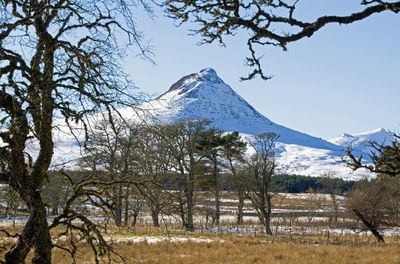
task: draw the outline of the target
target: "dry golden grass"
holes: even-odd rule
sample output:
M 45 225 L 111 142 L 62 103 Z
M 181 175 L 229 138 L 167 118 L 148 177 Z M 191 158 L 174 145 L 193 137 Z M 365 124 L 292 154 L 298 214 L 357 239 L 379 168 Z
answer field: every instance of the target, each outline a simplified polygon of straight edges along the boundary
M 122 243 L 118 245 L 117 252 L 123 255 L 128 263 L 143 264 L 152 263 L 175 264 L 186 263 L 184 264 L 199 263 L 206 264 L 228 263 L 232 264 L 253 263 L 272 263 L 276 264 L 291 263 L 301 264 L 314 263 L 336 263 L 391 264 L 396 264 L 400 263 L 400 247 L 395 245 L 380 247 L 370 245 L 354 247 L 331 245 L 307 245 L 285 242 L 277 242 L 273 243 L 264 239 L 258 239 L 246 237 L 232 237 L 221 242 L 205 243 L 187 242 L 179 243 L 163 242 L 155 244 L 139 243 Z M 78 259 L 78 263 L 94 263 L 92 255 L 83 246 Z M 54 263 L 58 263 L 62 264 L 71 262 L 60 250 L 54 250 Z M 115 259 L 115 263 L 122 262 Z
M 170 226 L 167 233 L 165 228 L 154 228 L 149 225 L 139 225 L 135 228 L 119 228 L 111 225 L 105 237 L 122 238 L 131 238 L 136 236 L 175 237 L 194 237 L 211 239 L 215 241 L 211 243 L 201 242 L 160 242 L 155 244 L 124 242 L 120 242 L 113 245 L 116 252 L 124 257 L 127 263 L 139 264 L 156 263 L 168 264 L 181 263 L 196 263 L 207 264 L 228 263 L 232 264 L 253 263 L 272 263 L 276 264 L 291 263 L 299 264 L 314 263 L 321 263 L 384 264 L 400 264 L 400 252 L 399 237 L 386 237 L 387 245 L 378 247 L 373 237 L 364 235 L 336 234 L 327 238 L 324 233 L 309 235 L 294 234 L 291 238 L 286 234 L 280 234 L 274 239 L 263 234 L 248 234 L 244 235 L 191 232 L 186 232 L 177 226 Z M 77 256 L 77 263 L 95 263 L 93 255 L 89 247 L 81 242 Z M 71 259 L 66 252 L 59 249 L 53 249 L 53 263 L 62 264 L 72 263 Z M 121 259 L 115 256 L 112 263 L 122 263 Z M 6 240 L 4 236 L 0 236 L 1 244 Z M 67 246 L 66 242 L 61 242 L 61 246 Z M 11 232 L 17 230 L 9 228 Z M 59 230 L 53 230 L 56 234 Z
M 123 242 L 113 245 L 116 252 L 124 257 L 127 263 L 141 264 L 154 263 L 170 264 L 179 263 L 199 263 L 203 264 L 224 263 L 234 264 L 239 263 L 272 263 L 277 264 L 290 263 L 301 264 L 312 263 L 391 264 L 400 264 L 400 237 L 396 235 L 385 237 L 386 245 L 377 247 L 374 237 L 363 234 L 356 234 L 327 232 L 328 220 L 314 219 L 311 225 L 299 219 L 281 216 L 278 223 L 273 221 L 272 227 L 275 239 L 260 233 L 254 233 L 254 230 L 263 230 L 259 223 L 252 220 L 246 222 L 249 233 L 244 235 L 238 234 L 226 234 L 204 229 L 204 222 L 196 223 L 197 232 L 185 232 L 179 223 L 168 223 L 162 222 L 162 228 L 155 228 L 149 223 L 140 223 L 133 227 L 117 227 L 113 225 L 107 225 L 106 237 L 121 238 L 131 238 L 137 236 L 208 238 L 216 241 L 211 243 L 181 242 L 161 242 L 156 244 Z M 275 201 L 275 208 L 288 209 L 307 209 L 308 200 L 278 194 L 274 197 Z M 95 263 L 93 254 L 88 246 L 81 242 L 77 256 L 77 263 Z M 53 249 L 53 255 L 54 263 L 61 264 L 73 262 L 66 252 L 59 249 Z M 15 241 L 0 233 L 0 247 L 15 243 Z M 349 227 L 353 225 L 351 221 L 343 219 L 332 227 Z M 205 198 L 211 197 L 209 193 L 203 192 L 198 194 L 205 204 L 214 204 Z M 13 233 L 21 231 L 22 225 L 16 227 L 6 226 L 7 231 Z M 237 199 L 234 193 L 228 192 L 223 192 L 223 199 Z M 228 227 L 235 229 L 235 223 L 221 221 L 222 229 Z M 220 205 L 233 207 L 237 205 L 235 202 L 226 200 Z M 121 259 L 115 256 L 112 263 L 122 263 Z M 53 235 L 60 233 L 62 229 L 51 230 Z M 287 229 L 283 232 L 277 232 L 277 226 Z M 60 246 L 67 246 L 66 242 L 60 241 Z M 307 232 L 311 226 L 313 233 Z M 227 216 L 233 213 L 226 211 Z M 3 257 L 4 251 L 0 256 L 1 261 Z

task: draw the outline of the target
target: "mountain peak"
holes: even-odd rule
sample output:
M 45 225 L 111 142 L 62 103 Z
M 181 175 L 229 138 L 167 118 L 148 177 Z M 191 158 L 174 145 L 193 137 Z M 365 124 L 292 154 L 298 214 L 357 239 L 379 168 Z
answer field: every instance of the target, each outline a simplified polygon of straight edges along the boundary
M 199 71 L 201 72 L 196 73 L 192 73 L 183 77 L 173 84 L 171 86 L 168 91 L 168 92 L 181 89 L 189 86 L 190 83 L 199 82 L 224 83 L 223 82 L 218 76 L 215 70 L 211 68 L 206 68 Z
M 396 139 L 384 128 L 379 128 L 374 130 L 360 133 L 352 135 L 347 134 L 343 134 L 336 138 L 327 140 L 332 143 L 346 148 L 350 146 L 354 149 L 360 152 L 369 153 L 371 150 L 370 146 L 370 142 L 375 142 L 385 145 L 389 144 Z M 366 155 L 363 156 L 367 158 Z
M 340 137 L 347 138 L 353 138 L 354 136 L 350 134 L 346 133 L 342 133 L 344 134 L 340 135 Z
M 217 75 L 216 71 L 212 68 L 205 68 L 201 70 L 200 73 L 208 74 L 213 75 Z
M 360 136 L 371 135 L 375 134 L 375 135 L 379 134 L 386 135 L 390 134 L 386 129 L 382 128 L 378 128 L 378 129 L 357 134 L 354 136 Z

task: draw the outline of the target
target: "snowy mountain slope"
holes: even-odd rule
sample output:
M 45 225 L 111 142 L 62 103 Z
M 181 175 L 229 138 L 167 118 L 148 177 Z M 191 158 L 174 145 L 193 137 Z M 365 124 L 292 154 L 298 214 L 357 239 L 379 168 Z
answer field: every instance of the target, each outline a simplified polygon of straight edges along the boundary
M 357 134 L 353 135 L 347 134 L 345 133 L 336 138 L 328 140 L 330 142 L 336 145 L 346 148 L 350 146 L 355 150 L 367 153 L 371 150 L 368 145 L 371 141 L 377 142 L 381 144 L 390 144 L 394 139 L 393 135 L 384 129 L 380 128 L 375 130 Z
M 293 174 L 311 176 L 316 176 L 331 175 L 348 180 L 355 180 L 373 177 L 371 173 L 365 170 L 358 170 L 354 172 L 343 164 L 342 157 L 346 155 L 344 151 L 332 151 L 324 149 L 319 149 L 306 147 L 293 144 L 281 144 L 277 143 L 277 148 L 281 150 L 277 155 L 278 169 L 279 172 Z M 358 151 L 355 155 L 361 154 Z
M 287 144 L 295 144 L 308 147 L 335 150 L 341 149 L 336 145 L 326 141 L 288 128 L 277 124 L 268 119 L 257 111 L 217 76 L 215 70 L 209 68 L 201 70 L 200 72 L 188 75 L 182 78 L 170 87 L 169 91 L 154 100 L 141 106 L 142 110 L 148 110 L 147 115 L 160 122 L 172 122 L 184 119 L 207 119 L 211 121 L 213 125 L 225 131 L 236 131 L 247 134 L 257 135 L 269 131 L 274 132 L 280 135 L 278 141 Z M 143 116 L 144 119 L 148 118 Z
M 167 92 L 151 101 L 134 108 L 119 109 L 119 113 L 127 120 L 132 120 L 136 122 L 161 123 L 169 123 L 184 119 L 207 119 L 211 121 L 212 125 L 226 131 L 239 131 L 244 138 L 249 139 L 256 135 L 266 132 L 274 132 L 280 135 L 277 145 L 277 154 L 278 170 L 282 172 L 305 175 L 318 176 L 328 173 L 347 179 L 357 179 L 371 175 L 363 171 L 351 172 L 341 161 L 341 157 L 345 155 L 345 151 L 350 141 L 356 149 L 369 139 L 377 139 L 386 138 L 382 130 L 350 136 L 346 135 L 327 141 L 296 131 L 273 122 L 258 112 L 219 78 L 213 69 L 204 69 L 199 72 L 185 76 L 171 86 Z M 55 149 L 52 167 L 65 166 L 69 168 L 75 168 L 77 159 L 81 156 L 81 143 L 84 139 L 82 124 L 72 124 L 77 137 L 71 134 L 64 120 L 55 120 L 54 125 L 58 128 L 54 130 Z M 88 116 L 93 127 L 100 120 L 101 114 Z M 32 153 L 37 153 L 38 148 L 34 143 L 30 146 Z
M 343 164 L 342 157 L 346 155 L 345 149 L 342 149 L 334 151 L 328 149 L 307 147 L 295 144 L 287 144 L 279 142 L 276 145 L 276 153 L 277 171 L 280 173 L 284 173 L 309 176 L 316 176 L 331 175 L 348 180 L 354 180 L 372 177 L 371 173 L 364 170 L 358 170 L 354 172 Z M 252 139 L 253 135 L 241 134 L 242 137 L 247 141 Z M 251 153 L 250 149 L 247 153 Z
M 366 171 L 358 171 L 354 173 L 342 163 L 341 157 L 345 155 L 346 147 L 311 136 L 274 123 L 256 110 L 219 78 L 214 69 L 204 69 L 199 72 L 185 76 L 172 85 L 168 91 L 154 100 L 140 106 L 141 111 L 132 112 L 132 108 L 122 111 L 123 116 L 131 118 L 136 115 L 142 120 L 151 120 L 155 122 L 167 123 L 185 119 L 201 119 L 205 118 L 211 121 L 213 125 L 225 131 L 238 131 L 247 139 L 265 132 L 274 132 L 280 135 L 277 146 L 277 158 L 279 172 L 317 176 L 329 173 L 347 179 L 354 179 L 371 176 Z

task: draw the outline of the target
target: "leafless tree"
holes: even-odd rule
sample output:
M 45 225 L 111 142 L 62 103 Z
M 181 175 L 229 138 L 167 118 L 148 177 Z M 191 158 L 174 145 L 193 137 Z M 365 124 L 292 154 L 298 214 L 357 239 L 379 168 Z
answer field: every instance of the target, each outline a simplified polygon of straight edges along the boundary
M 345 205 L 347 210 L 353 217 L 361 222 L 361 226 L 356 226 L 359 228 L 370 231 L 374 236 L 378 243 L 384 243 L 384 239 L 381 233 L 382 229 L 398 226 L 400 226 L 400 207 L 399 203 L 400 199 L 400 191 L 399 193 L 400 182 L 398 178 L 384 178 L 386 179 L 373 180 L 369 183 L 363 184 L 351 192 L 348 196 Z
M 138 158 L 138 170 L 141 176 L 145 181 L 141 187 L 141 191 L 142 195 L 145 200 L 147 205 L 150 209 L 153 222 L 153 226 L 159 227 L 159 214 L 167 207 L 171 205 L 171 197 L 166 187 L 170 177 L 173 177 L 172 168 L 172 157 L 169 152 L 165 141 L 165 137 L 161 135 L 160 126 L 142 126 L 137 138 L 137 147 L 140 154 L 140 158 Z
M 327 193 L 330 197 L 330 202 L 332 210 L 334 214 L 334 223 L 337 224 L 338 222 L 339 214 L 340 212 L 341 202 L 338 196 L 340 192 L 339 182 L 339 178 L 335 177 L 336 176 L 332 173 L 326 173 L 321 176 L 319 181 L 323 187 L 323 191 Z
M 305 201 L 305 205 L 307 212 L 306 216 L 308 223 L 308 224 L 310 228 L 313 220 L 317 215 L 319 211 L 323 209 L 326 204 L 326 199 L 324 195 L 315 191 L 314 189 L 310 188 L 307 192 L 307 197 Z
M 378 242 L 384 242 L 383 236 L 379 233 L 379 229 L 386 227 L 395 226 L 399 226 L 399 216 L 400 208 L 399 204 L 400 196 L 399 188 L 400 176 L 400 145 L 399 141 L 400 137 L 397 133 L 393 133 L 395 140 L 389 144 L 379 143 L 374 141 L 369 142 L 370 150 L 370 158 L 373 163 L 365 164 L 362 156 L 357 157 L 353 155 L 350 145 L 347 152 L 347 157 L 342 158 L 345 164 L 354 170 L 361 169 L 361 168 L 377 174 L 378 179 L 373 180 L 368 185 L 355 189 L 348 197 L 348 201 L 346 204 L 347 211 L 351 212 L 354 216 L 362 222 L 364 229 L 371 231 L 376 238 Z
M 1 160 L 3 165 L 0 171 L 0 180 L 13 188 L 24 202 L 30 213 L 29 218 L 15 245 L 5 256 L 5 263 L 24 263 L 28 253 L 34 248 L 32 263 L 51 264 L 52 243 L 46 216 L 46 210 L 41 194 L 43 183 L 52 160 L 54 149 L 53 134 L 55 117 L 65 118 L 67 125 L 76 120 L 85 123 L 84 115 L 101 110 L 112 110 L 120 101 L 132 105 L 132 97 L 126 92 L 132 86 L 118 63 L 119 59 L 129 51 L 138 51 L 141 55 L 147 50 L 140 43 L 141 35 L 136 29 L 132 14 L 136 1 L 102 0 L 97 1 L 43 0 L 1 0 L 0 5 L 0 89 Z M 38 154 L 32 157 L 26 148 L 29 139 L 38 145 Z M 67 218 L 71 214 L 62 214 Z M 92 226 L 89 222 L 84 227 Z M 53 222 L 52 227 L 58 222 Z
M 254 141 L 249 143 L 254 150 L 254 154 L 249 158 L 248 165 L 248 175 L 246 188 L 247 194 L 257 212 L 262 223 L 264 224 L 266 234 L 273 235 L 270 226 L 272 208 L 272 200 L 273 194 L 271 189 L 272 181 L 272 177 L 275 173 L 276 164 L 275 159 L 275 144 L 279 136 L 272 132 L 268 132 L 257 136 Z
M 165 125 L 163 129 L 163 133 L 169 154 L 173 159 L 173 168 L 176 178 L 176 193 L 174 194 L 176 199 L 177 208 L 182 219 L 182 223 L 186 229 L 192 231 L 194 230 L 193 217 L 195 202 L 195 191 L 200 169 L 204 167 L 203 157 L 198 152 L 198 145 L 202 132 L 204 132 L 209 122 L 204 120 L 183 120 L 173 124 Z
M 128 194 L 130 195 L 125 196 L 125 225 L 128 225 L 130 216 L 134 217 L 133 218 L 131 224 L 134 227 L 137 223 L 138 218 L 145 204 L 144 202 L 144 198 L 139 191 L 132 191 Z
M 112 123 L 108 119 L 102 117 L 94 126 L 89 135 L 90 138 L 85 149 L 84 156 L 80 161 L 80 165 L 84 168 L 89 169 L 93 172 L 98 174 L 99 179 L 110 182 L 115 181 L 120 183 L 113 186 L 111 193 L 103 192 L 113 203 L 113 217 L 117 226 L 122 226 L 123 205 L 124 189 L 129 188 L 129 181 L 139 180 L 134 177 L 135 173 L 133 167 L 137 165 L 138 161 L 137 144 L 136 146 L 138 134 L 136 125 L 127 123 L 126 121 L 119 118 L 113 118 Z

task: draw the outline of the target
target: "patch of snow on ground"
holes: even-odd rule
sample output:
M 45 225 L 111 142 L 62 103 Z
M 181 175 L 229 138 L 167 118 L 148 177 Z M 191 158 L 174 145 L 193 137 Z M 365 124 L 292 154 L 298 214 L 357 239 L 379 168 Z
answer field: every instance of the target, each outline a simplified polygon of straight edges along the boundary
M 218 242 L 224 242 L 224 240 L 217 240 L 201 238 L 197 238 L 175 237 L 153 237 L 149 236 L 143 237 L 131 236 L 133 237 L 105 237 L 106 242 L 107 241 L 111 241 L 115 243 L 127 242 L 136 243 L 140 243 L 144 242 L 150 244 L 154 244 L 162 242 L 182 243 L 185 242 L 207 243 Z
M 279 193 L 279 195 L 284 196 L 288 199 L 309 199 L 313 197 L 320 198 L 328 200 L 330 200 L 332 199 L 330 195 L 329 194 L 313 193 Z M 345 197 L 340 195 L 336 195 L 336 199 L 341 200 L 345 200 Z

